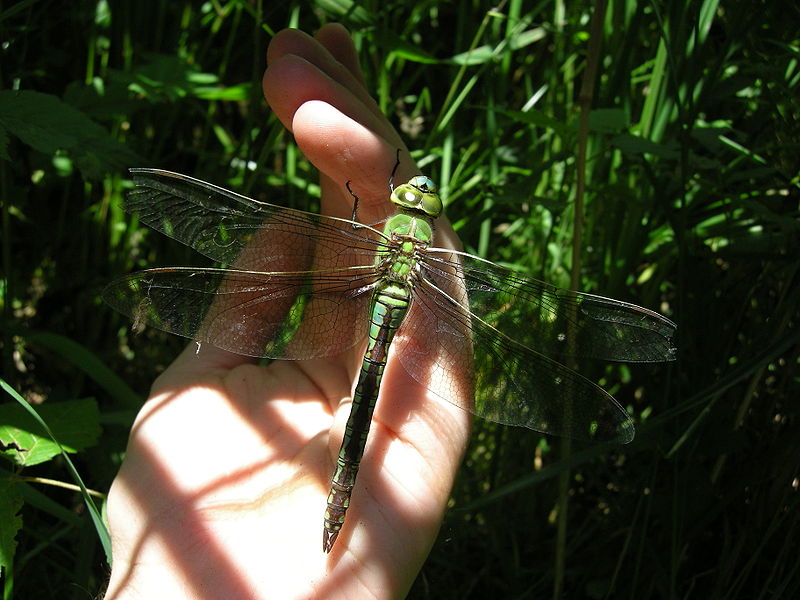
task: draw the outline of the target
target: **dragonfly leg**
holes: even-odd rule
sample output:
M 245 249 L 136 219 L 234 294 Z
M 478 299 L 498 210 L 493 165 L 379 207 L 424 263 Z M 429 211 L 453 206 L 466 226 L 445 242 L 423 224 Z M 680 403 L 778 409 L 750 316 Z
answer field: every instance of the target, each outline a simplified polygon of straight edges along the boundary
M 360 229 L 362 227 L 358 224 L 357 215 L 357 208 L 359 200 L 358 196 L 354 193 L 350 186 L 350 180 L 348 180 L 345 185 L 348 191 L 353 199 L 353 208 L 352 213 L 351 220 L 354 224 L 352 225 L 354 230 Z
M 357 208 L 359 200 L 358 196 L 355 194 L 350 186 L 350 180 L 348 180 L 345 185 L 348 191 L 353 198 L 354 199 L 351 220 L 354 222 L 353 229 L 356 230 L 361 228 L 358 224 L 357 215 Z M 400 163 L 400 151 L 399 147 L 396 151 L 396 161 L 388 181 L 388 186 L 390 191 L 394 191 L 393 181 Z
M 398 148 L 396 151 L 396 161 L 388 181 L 388 185 L 390 192 L 394 191 L 393 181 L 397 170 L 400 164 L 400 154 L 401 150 Z

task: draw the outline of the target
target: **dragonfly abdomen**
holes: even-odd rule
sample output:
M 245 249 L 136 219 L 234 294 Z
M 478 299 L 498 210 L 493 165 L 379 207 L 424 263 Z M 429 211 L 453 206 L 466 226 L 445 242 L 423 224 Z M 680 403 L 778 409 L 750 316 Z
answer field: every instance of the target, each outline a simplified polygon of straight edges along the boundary
M 326 553 L 330 551 L 343 525 L 363 453 L 388 356 L 389 347 L 396 332 L 408 311 L 411 291 L 406 285 L 394 282 L 383 282 L 374 293 L 371 306 L 371 319 L 368 345 L 363 359 L 359 377 L 353 397 L 352 405 L 331 483 L 324 520 L 323 549 Z

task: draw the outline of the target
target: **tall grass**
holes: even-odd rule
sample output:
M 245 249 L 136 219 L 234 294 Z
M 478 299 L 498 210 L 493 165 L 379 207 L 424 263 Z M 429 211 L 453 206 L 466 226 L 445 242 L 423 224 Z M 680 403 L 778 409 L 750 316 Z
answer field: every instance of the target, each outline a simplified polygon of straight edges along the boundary
M 353 32 L 367 80 L 379 105 L 403 132 L 417 162 L 442 186 L 448 213 L 469 251 L 524 269 L 535 277 L 569 288 L 574 268 L 581 289 L 634 302 L 668 314 L 679 323 L 679 361 L 670 365 L 640 366 L 580 364 L 581 371 L 610 390 L 637 420 L 637 440 L 625 447 L 572 447 L 570 453 L 529 431 L 479 422 L 438 541 L 411 593 L 411 598 L 528 597 L 605 598 L 788 598 L 800 594 L 798 497 L 798 193 L 800 45 L 798 10 L 786 4 L 610 1 L 596 30 L 589 29 L 597 5 L 556 2 L 352 2 L 345 0 L 276 3 L 234 0 L 203 3 L 80 2 L 67 12 L 50 3 L 24 2 L 0 8 L 1 93 L 19 89 L 51 96 L 28 96 L 26 120 L 7 94 L 0 103 L 0 193 L 2 197 L 2 377 L 35 405 L 91 397 L 98 404 L 102 435 L 73 458 L 87 486 L 105 491 L 119 464 L 137 400 L 184 342 L 151 330 L 134 338 L 125 320 L 100 304 L 98 292 L 111 277 L 140 267 L 198 262 L 186 249 L 139 226 L 118 208 L 129 166 L 156 166 L 186 173 L 274 202 L 306 208 L 315 204 L 315 173 L 262 102 L 259 82 L 269 35 L 289 25 L 312 31 L 325 22 L 341 21 Z M 68 480 L 66 467 L 56 458 L 36 466 L 3 465 L 0 482 L 24 503 L 12 569 L 3 582 L 5 598 L 87 597 L 102 589 L 107 572 L 99 542 L 75 492 L 19 480 L 19 475 Z

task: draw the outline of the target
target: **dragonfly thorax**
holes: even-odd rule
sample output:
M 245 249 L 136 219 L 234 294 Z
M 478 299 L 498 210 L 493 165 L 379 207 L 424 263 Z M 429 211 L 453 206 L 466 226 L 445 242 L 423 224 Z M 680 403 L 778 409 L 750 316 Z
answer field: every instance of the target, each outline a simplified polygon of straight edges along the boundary
M 425 176 L 414 176 L 408 183 L 400 185 L 393 189 L 390 198 L 391 202 L 404 209 L 419 212 L 432 218 L 436 218 L 442 213 L 443 207 L 441 199 L 438 195 L 436 186 L 432 180 Z
M 395 231 L 390 233 L 391 244 L 387 249 L 380 252 L 378 256 L 377 263 L 382 274 L 387 280 L 404 285 L 411 285 L 412 272 L 417 271 L 420 255 L 429 245 L 432 235 L 432 231 L 427 223 L 422 220 L 420 228 L 415 228 L 417 235 Z M 405 217 L 407 219 L 418 220 L 407 215 L 395 215 L 394 219 Z

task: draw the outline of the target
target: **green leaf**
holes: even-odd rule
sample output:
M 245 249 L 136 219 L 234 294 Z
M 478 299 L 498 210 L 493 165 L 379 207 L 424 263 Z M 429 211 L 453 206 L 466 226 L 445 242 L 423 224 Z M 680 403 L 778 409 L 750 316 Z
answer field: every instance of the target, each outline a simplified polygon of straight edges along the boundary
M 32 485 L 23 481 L 17 481 L 16 487 L 23 500 L 25 506 L 30 507 L 49 515 L 72 527 L 79 527 L 84 516 L 78 512 L 69 504 L 63 505 L 58 502 Z M 0 469 L 0 476 L 15 477 L 12 473 Z M 42 486 L 44 489 L 48 486 Z
M 128 90 L 140 98 L 145 98 L 153 102 L 171 102 L 192 95 L 193 89 L 198 84 L 192 83 L 192 75 L 198 74 L 196 67 L 189 65 L 176 56 L 153 55 L 151 62 L 139 66 L 136 71 L 111 71 L 109 75 L 112 83 L 126 86 Z M 213 82 L 217 82 L 215 78 L 204 80 L 202 85 L 207 86 Z
M 20 328 L 12 328 L 13 333 L 25 338 L 30 342 L 43 346 L 57 353 L 65 359 L 73 363 L 82 370 L 113 397 L 118 402 L 129 408 L 137 409 L 141 407 L 143 399 L 129 387 L 127 383 L 84 346 L 66 337 L 48 332 L 38 332 Z
M 650 154 L 667 159 L 675 159 L 679 156 L 677 151 L 666 146 L 641 137 L 629 134 L 622 134 L 611 139 L 611 144 L 625 153 L 632 154 Z
M 540 111 L 536 110 L 521 111 L 500 109 L 497 111 L 518 121 L 546 129 L 550 129 L 563 138 L 569 137 L 575 129 L 569 124 L 557 120 Z
M 10 7 L 0 12 L 0 23 L 1 23 L 16 14 L 23 11 L 40 0 L 23 0 L 15 3 Z
M 392 54 L 401 58 L 414 62 L 422 64 L 438 64 L 440 61 L 420 48 L 407 43 L 399 39 L 398 42 L 392 49 Z
M 235 101 L 246 101 L 250 96 L 253 85 L 249 83 L 242 83 L 234 86 L 199 86 L 195 88 L 194 93 L 196 97 L 206 100 Z
M 75 483 L 80 487 L 82 496 L 104 549 L 109 566 L 112 562 L 110 535 L 102 517 L 77 470 L 63 447 L 59 443 L 53 431 L 37 412 L 25 399 L 4 380 L 0 378 L 0 387 L 31 415 L 38 425 L 45 431 L 47 435 L 57 446 Z
M 17 91 L 0 91 L 0 125 L 32 148 L 50 156 L 58 151 L 66 151 L 74 160 L 79 169 L 89 178 L 99 178 L 109 171 L 120 170 L 131 164 L 135 164 L 140 160 L 137 155 L 115 139 L 103 128 L 80 111 L 62 101 L 55 96 L 29 90 Z
M 23 503 L 23 499 L 15 482 L 7 477 L 0 476 L 0 572 L 7 572 L 11 568 L 17 543 L 15 537 L 22 526 L 22 519 L 19 513 Z
M 513 50 L 518 50 L 545 38 L 548 32 L 542 27 L 536 27 L 513 35 L 509 40 L 509 47 Z
M 589 127 L 591 131 L 599 133 L 618 133 L 627 129 L 629 125 L 629 121 L 627 112 L 621 109 L 595 109 L 590 112 L 589 117 Z
M 491 60 L 494 55 L 494 48 L 488 45 L 484 45 L 468 51 L 454 55 L 447 61 L 453 64 L 463 66 L 471 66 L 483 64 Z
M 374 44 L 389 55 L 397 57 L 413 62 L 424 64 L 436 64 L 440 62 L 428 52 L 417 45 L 410 42 L 405 38 L 398 35 L 389 29 L 379 28 L 374 37 Z
M 352 26 L 357 25 L 361 26 L 371 24 L 373 19 L 366 9 L 353 0 L 318 0 L 315 2 L 316 8 L 338 20 L 343 21 Z
M 1 452 L 20 466 L 30 466 L 47 461 L 60 452 L 59 447 L 25 409 L 21 405 L 8 403 L 0 406 L 0 441 L 6 449 Z M 87 399 L 39 405 L 36 409 L 42 419 L 47 423 L 65 451 L 74 453 L 95 443 L 101 432 L 99 424 L 99 412 L 95 401 Z
M 82 112 L 91 118 L 102 121 L 107 120 L 113 121 L 119 119 L 121 115 L 132 115 L 146 107 L 141 101 L 134 98 L 128 89 L 128 84 L 119 81 L 103 80 L 96 78 L 91 86 L 79 81 L 72 81 L 66 87 L 62 98 L 65 103 Z
M 468 51 L 454 55 L 447 62 L 458 65 L 465 66 L 471 66 L 483 64 L 502 54 L 498 52 L 498 47 L 488 45 L 484 45 Z M 512 52 L 521 49 L 546 37 L 546 31 L 542 28 L 538 27 L 533 29 L 528 30 L 515 34 L 508 38 L 508 43 L 505 52 Z

